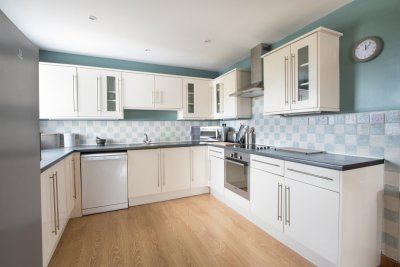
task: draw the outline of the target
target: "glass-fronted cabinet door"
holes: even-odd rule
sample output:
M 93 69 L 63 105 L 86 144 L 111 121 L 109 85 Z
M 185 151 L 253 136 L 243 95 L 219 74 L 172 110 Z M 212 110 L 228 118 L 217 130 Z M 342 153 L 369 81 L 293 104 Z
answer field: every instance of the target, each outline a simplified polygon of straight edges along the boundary
M 186 97 L 186 104 L 187 114 L 193 116 L 195 113 L 195 84 L 192 82 L 188 82 L 186 88 L 187 92 Z
M 218 81 L 215 85 L 215 90 L 214 94 L 215 100 L 215 113 L 217 117 L 220 116 L 222 116 L 223 112 L 223 84 L 219 82 Z
M 318 86 L 317 73 L 318 68 L 317 47 L 317 33 L 315 33 L 307 37 L 306 37 L 291 45 L 291 65 L 290 65 L 292 74 L 291 99 L 291 109 L 298 109 L 315 108 L 318 104 L 318 94 L 317 90 Z
M 118 117 L 122 117 L 121 94 L 121 73 L 113 71 L 101 71 L 101 78 L 102 100 L 99 100 L 102 104 L 101 110 L 102 116 Z

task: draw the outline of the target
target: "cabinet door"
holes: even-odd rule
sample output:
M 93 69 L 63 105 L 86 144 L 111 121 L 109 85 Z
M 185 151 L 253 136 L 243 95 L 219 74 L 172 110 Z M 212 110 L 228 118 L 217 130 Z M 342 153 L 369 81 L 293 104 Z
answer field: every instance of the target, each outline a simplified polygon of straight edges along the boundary
M 69 218 L 73 209 L 74 209 L 76 197 L 76 192 L 75 171 L 75 164 L 74 157 L 75 156 L 71 155 L 64 159 L 65 169 L 66 186 L 67 204 L 67 212 Z
M 223 104 L 224 99 L 223 94 L 223 85 L 221 80 L 215 80 L 214 84 L 213 93 L 213 110 L 214 118 L 223 118 L 223 108 L 224 102 Z
M 93 118 L 101 116 L 101 83 L 100 74 L 99 70 L 95 69 L 85 68 L 77 68 L 78 100 L 78 111 L 79 117 L 86 117 Z
M 186 147 L 181 148 L 175 148 L 163 149 L 161 150 L 162 164 L 162 192 L 168 192 L 181 190 L 190 189 L 190 148 Z
M 161 179 L 160 168 L 161 164 L 160 159 L 160 149 L 149 149 L 147 150 L 134 150 L 128 151 L 128 197 L 132 198 L 156 194 L 161 192 Z
M 154 108 L 155 99 L 154 90 L 155 83 L 154 79 L 154 75 L 137 73 L 123 72 L 122 75 L 122 87 L 124 107 L 130 109 L 147 109 Z
M 223 195 L 224 189 L 224 177 L 225 173 L 224 168 L 224 160 L 220 158 L 218 158 L 211 156 L 210 158 L 209 156 L 209 161 L 210 167 L 209 165 L 210 171 L 210 186 L 213 191 L 215 191 L 220 194 Z
M 314 108 L 318 107 L 318 83 L 318 77 L 317 32 L 311 35 L 296 42 L 291 45 L 291 69 L 293 70 L 292 77 L 294 81 L 292 85 L 293 86 L 291 94 L 292 95 L 291 110 Z
M 264 113 L 277 113 L 290 110 L 291 93 L 290 64 L 290 47 L 288 46 L 272 53 L 267 56 L 263 59 L 264 69 Z
M 49 262 L 54 248 L 56 244 L 56 240 L 57 233 L 56 222 L 57 218 L 56 217 L 55 186 L 55 182 L 54 177 L 52 173 L 52 169 L 49 169 L 41 174 L 41 201 L 42 235 L 42 246 L 43 266 L 47 266 Z
M 236 97 L 232 97 L 229 95 L 237 91 L 237 72 L 235 71 L 226 75 L 221 78 L 223 86 L 223 117 L 226 118 L 235 118 L 236 116 L 236 109 L 237 99 Z
M 199 104 L 198 93 L 197 93 L 199 89 L 198 86 L 198 81 L 197 81 L 193 79 L 184 79 L 183 82 L 184 94 L 183 105 L 183 118 L 194 118 L 198 117 L 198 108 Z
M 204 80 L 200 80 L 195 84 L 197 85 L 195 93 L 195 105 L 195 110 L 197 114 L 198 117 L 204 119 L 212 118 L 212 85 L 211 81 Z
M 101 88 L 101 113 L 102 117 L 122 118 L 123 114 L 121 102 L 121 72 L 113 71 L 101 71 L 101 82 L 100 80 Z
M 76 86 L 76 68 L 64 66 L 50 65 L 39 63 L 39 85 L 40 107 L 40 119 L 57 118 L 71 118 L 76 117 L 78 108 Z
M 338 259 L 339 219 L 339 193 L 303 183 L 287 178 L 285 178 L 284 196 L 286 201 L 284 208 L 285 219 L 284 230 L 286 234 L 330 261 L 336 265 Z
M 283 197 L 282 193 L 283 183 L 283 177 L 253 168 L 251 168 L 250 173 L 250 185 L 251 199 L 250 197 L 251 212 L 262 220 L 266 223 L 272 226 L 281 231 L 283 231 Z
M 191 188 L 208 186 L 208 156 L 207 152 L 208 150 L 207 146 L 204 146 L 200 147 L 191 147 L 190 151 L 191 155 L 190 154 L 191 164 Z
M 175 77 L 161 76 L 155 76 L 155 107 L 161 109 L 181 109 L 183 106 L 183 97 L 182 78 Z

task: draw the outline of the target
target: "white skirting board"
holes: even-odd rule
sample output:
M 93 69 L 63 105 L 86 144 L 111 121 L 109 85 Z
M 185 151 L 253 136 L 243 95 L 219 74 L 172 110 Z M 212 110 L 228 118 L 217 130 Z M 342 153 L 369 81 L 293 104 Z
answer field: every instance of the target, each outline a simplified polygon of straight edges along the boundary
M 169 200 L 186 197 L 209 193 L 210 190 L 209 187 L 200 187 L 198 188 L 194 188 L 185 190 L 170 192 L 161 193 L 153 195 L 146 196 L 133 198 L 129 198 L 129 206 L 133 206 L 158 202 Z

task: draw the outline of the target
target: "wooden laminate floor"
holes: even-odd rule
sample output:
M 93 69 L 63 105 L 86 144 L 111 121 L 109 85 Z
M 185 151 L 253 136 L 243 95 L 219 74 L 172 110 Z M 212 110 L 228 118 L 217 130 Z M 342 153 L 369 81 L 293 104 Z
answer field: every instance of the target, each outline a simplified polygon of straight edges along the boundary
M 209 194 L 152 204 L 138 206 L 123 210 L 87 216 L 70 220 L 50 263 L 51 266 L 178 266 L 312 266 L 312 264 L 268 235 L 256 226 Z

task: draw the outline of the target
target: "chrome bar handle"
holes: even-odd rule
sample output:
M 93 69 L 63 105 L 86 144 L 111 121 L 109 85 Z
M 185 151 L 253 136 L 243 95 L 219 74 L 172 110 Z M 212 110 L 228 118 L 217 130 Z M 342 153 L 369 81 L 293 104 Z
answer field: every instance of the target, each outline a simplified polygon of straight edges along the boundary
M 290 196 L 291 198 L 290 194 L 291 196 L 290 186 L 286 187 L 288 188 L 288 216 L 289 214 L 288 219 L 288 224 L 290 227 L 291 219 L 291 205 Z
M 161 165 L 161 161 L 160 159 L 161 155 L 159 154 L 157 158 L 158 164 L 157 163 L 158 167 L 158 175 L 157 186 L 160 187 L 160 173 Z
M 59 198 L 58 183 L 58 173 L 56 170 L 55 175 L 55 179 L 56 187 L 57 197 L 56 201 L 57 205 L 57 229 L 60 230 L 59 215 Z
M 281 182 L 280 187 L 280 219 L 282 222 L 283 218 L 283 185 Z
M 291 65 L 292 69 L 292 103 L 296 103 L 296 102 L 295 85 L 297 81 L 295 79 L 296 75 L 295 74 L 295 54 L 293 54 L 291 55 L 292 59 Z
M 75 160 L 76 159 L 72 158 L 72 163 L 73 179 L 74 191 L 73 198 L 75 199 L 77 198 L 76 189 L 75 170 Z
M 289 209 L 288 206 L 288 188 L 289 187 L 285 186 L 285 225 L 290 225 L 290 220 L 287 218 L 289 218 L 288 209 Z
M 280 165 L 266 162 L 254 159 L 252 159 L 252 161 L 268 165 L 276 167 L 280 167 Z
M 162 153 L 162 164 L 163 178 L 163 184 L 165 187 L 165 163 L 164 152 L 160 152 Z
M 278 190 L 277 199 L 278 197 L 277 202 L 277 220 L 279 221 L 281 219 L 280 212 L 280 189 L 281 185 L 282 184 L 278 183 Z
M 288 104 L 288 75 L 289 77 L 288 72 L 288 58 L 289 57 L 285 56 L 284 61 L 284 66 L 285 82 L 285 104 Z
M 315 174 L 314 174 L 307 172 L 302 171 L 293 169 L 291 168 L 287 168 L 287 170 L 298 173 L 311 176 L 322 179 L 330 181 L 333 181 L 333 179 L 328 177 Z
M 57 234 L 57 223 L 56 208 L 56 195 L 55 191 L 56 191 L 54 178 L 54 174 L 50 176 L 49 175 L 49 179 L 52 179 L 53 198 L 53 210 L 54 226 L 54 230 L 52 230 L 52 234 L 53 232 L 56 236 Z

